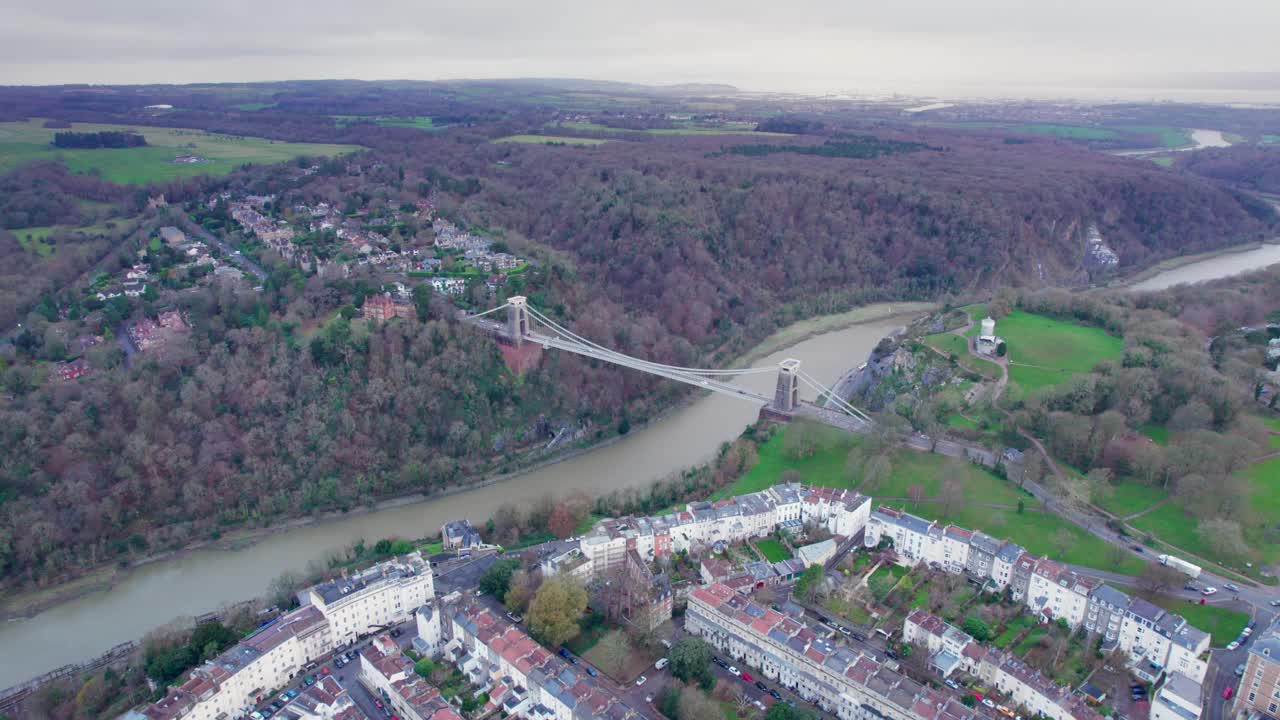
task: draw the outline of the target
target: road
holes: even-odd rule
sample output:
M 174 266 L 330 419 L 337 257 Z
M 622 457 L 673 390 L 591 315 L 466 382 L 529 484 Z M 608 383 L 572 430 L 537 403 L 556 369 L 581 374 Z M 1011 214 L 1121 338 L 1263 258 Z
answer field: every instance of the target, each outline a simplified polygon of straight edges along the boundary
M 267 272 L 258 264 L 244 255 L 237 249 L 221 239 L 214 236 L 197 224 L 186 214 L 182 212 L 180 221 L 184 231 L 191 234 L 210 246 L 218 248 L 223 255 L 222 259 L 235 265 L 240 269 L 251 273 L 260 281 L 264 281 L 267 277 Z

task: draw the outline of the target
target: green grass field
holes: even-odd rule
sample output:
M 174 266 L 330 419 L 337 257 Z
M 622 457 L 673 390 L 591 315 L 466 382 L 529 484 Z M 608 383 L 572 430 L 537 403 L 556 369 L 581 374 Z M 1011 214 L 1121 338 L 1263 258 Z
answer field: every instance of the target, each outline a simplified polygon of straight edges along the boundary
M 566 137 L 546 135 L 518 134 L 496 139 L 493 143 L 512 143 L 579 146 L 593 146 L 609 142 L 603 139 Z
M 1138 428 L 1139 432 L 1158 444 L 1165 446 L 1169 445 L 1169 440 L 1170 434 L 1168 428 L 1162 425 L 1147 423 Z
M 146 147 L 115 149 L 58 149 L 51 145 L 55 129 L 42 128 L 42 118 L 29 121 L 0 123 L 0 172 L 6 172 L 26 163 L 39 160 L 60 161 L 75 173 L 99 172 L 105 179 L 122 184 L 138 184 L 204 175 L 222 176 L 245 163 L 275 163 L 289 161 L 301 156 L 329 156 L 358 151 L 357 146 L 282 142 L 258 138 L 210 134 L 203 131 L 172 128 L 75 123 L 70 130 L 80 132 L 115 131 L 130 130 L 144 135 L 149 143 Z M 173 163 L 174 157 L 187 154 L 203 157 L 207 162 L 189 163 Z
M 1001 375 L 1000 367 L 993 362 L 970 355 L 968 351 L 968 341 L 965 337 L 951 333 L 940 333 L 923 337 L 924 342 L 946 354 L 954 356 L 959 364 L 969 370 L 990 379 L 998 379 Z
M 951 428 L 963 430 L 979 430 L 980 426 L 975 422 L 959 414 L 953 414 L 947 417 L 946 424 Z
M 399 117 L 394 116 L 333 115 L 332 117 L 337 125 L 341 127 L 355 123 L 371 121 L 377 125 L 387 127 L 409 127 L 427 130 L 432 130 L 440 127 L 433 124 L 433 119 L 428 116 Z
M 1249 466 L 1241 473 L 1252 485 L 1251 502 L 1251 510 L 1260 517 L 1274 523 L 1280 516 L 1280 456 Z
M 822 447 L 811 456 L 801 459 L 793 459 L 784 452 L 783 443 L 786 428 L 782 428 L 759 449 L 757 464 L 747 473 L 732 484 L 714 494 L 710 500 L 757 492 L 780 482 L 782 473 L 790 468 L 799 472 L 804 483 L 827 487 L 850 487 L 844 471 L 844 464 L 848 452 L 856 441 L 846 433 L 838 429 L 824 427 L 819 430 L 822 434 Z
M 1161 146 L 1173 148 L 1191 145 L 1193 142 L 1188 132 L 1182 129 L 1164 126 L 1125 126 L 1120 129 L 1126 132 L 1139 133 L 1145 135 L 1154 135 L 1158 137 Z
M 1167 497 L 1167 492 L 1163 489 L 1146 486 L 1132 480 L 1125 480 L 1114 486 L 1112 493 L 1109 497 L 1096 500 L 1096 504 L 1113 514 L 1123 517 L 1137 513 L 1151 507 Z
M 1193 626 L 1212 635 L 1211 644 L 1215 647 L 1224 647 L 1237 638 L 1250 619 L 1249 615 L 1243 612 L 1211 605 L 1203 605 L 1172 597 L 1161 597 L 1155 604 L 1171 612 L 1182 616 Z
M 759 132 L 755 131 L 753 123 L 726 123 L 720 126 L 704 126 L 688 125 L 672 128 L 653 128 L 641 130 L 631 130 L 612 127 L 596 123 L 584 122 L 562 122 L 555 126 L 565 129 L 572 130 L 601 132 L 618 134 L 632 132 L 641 132 L 653 135 L 747 135 L 785 137 L 791 137 L 788 133 Z
M 1271 450 L 1276 451 L 1280 451 L 1280 417 L 1270 416 L 1259 416 L 1259 418 L 1266 427 L 1273 433 L 1268 438 L 1268 444 Z
M 784 545 L 774 538 L 767 538 L 755 541 L 755 546 L 765 558 L 770 562 L 780 562 L 791 558 L 792 554 L 787 549 Z
M 943 477 L 954 474 L 962 479 L 965 501 L 1016 506 L 1019 499 L 1023 500 L 1027 508 L 1039 507 L 1039 502 L 1033 498 L 1019 493 L 1015 487 L 979 466 L 963 461 L 953 461 L 937 454 L 906 450 L 901 450 L 892 455 L 892 470 L 888 477 L 876 487 L 862 492 L 878 497 L 893 498 L 909 497 L 912 486 L 919 486 L 925 499 L 937 497 L 941 491 Z M 934 504 L 921 502 L 920 507 L 924 508 Z
M 1115 138 L 1119 135 L 1115 131 L 1103 128 L 1052 124 L 1037 123 L 1017 125 L 1008 128 L 1013 131 L 1022 133 L 1046 135 L 1061 138 L 1077 140 L 1103 140 Z
M 255 102 L 232 105 L 233 108 L 246 112 L 257 112 L 275 106 L 275 103 Z
M 890 475 L 874 491 L 868 492 L 876 505 L 879 497 L 906 497 L 911 485 L 921 485 L 923 498 L 937 496 L 944 473 L 963 472 L 964 501 L 1010 505 L 1009 510 L 976 505 L 962 505 L 950 514 L 945 513 L 942 504 L 934 502 L 889 501 L 884 504 L 904 509 L 916 515 L 986 532 L 997 538 L 1008 538 L 1034 553 L 1060 558 L 1054 542 L 1059 530 L 1069 534 L 1070 542 L 1060 559 L 1066 562 L 1132 575 L 1139 575 L 1145 563 L 1127 554 L 1118 566 L 1110 561 L 1107 543 L 1055 515 L 1036 511 L 1038 502 L 980 467 L 962 462 L 955 464 L 943 456 L 901 449 L 892 455 Z M 803 482 L 826 487 L 850 488 L 853 484 L 843 471 L 846 457 L 855 440 L 838 430 L 825 428 L 824 445 L 811 456 L 798 460 L 788 457 L 783 449 L 786 427 L 759 448 L 757 464 L 738 481 L 712 495 L 711 500 L 759 491 L 780 482 L 782 473 L 789 469 L 797 469 Z M 1026 510 L 1019 514 L 1015 508 L 1019 499 L 1023 500 Z
M 1170 157 L 1155 157 L 1151 159 L 1154 163 L 1162 167 L 1168 168 L 1172 167 L 1174 162 L 1174 158 Z
M 1127 554 L 1118 565 L 1111 562 L 1107 543 L 1056 515 L 1032 511 L 1033 503 L 1028 499 L 1026 512 L 1019 514 L 1014 510 L 996 509 L 974 505 L 963 505 L 951 514 L 944 513 L 940 503 L 920 503 L 918 507 L 902 500 L 884 503 L 901 508 L 918 516 L 946 523 L 950 522 L 965 528 L 983 531 L 997 538 L 1007 538 L 1036 555 L 1046 555 L 1052 559 L 1083 566 L 1130 575 L 1140 575 L 1145 563 L 1137 558 Z M 1061 555 L 1053 540 L 1060 530 L 1070 537 L 1069 545 Z
M 49 226 L 15 229 L 10 231 L 16 236 L 20 244 L 28 251 L 44 256 L 52 255 L 56 250 L 55 246 L 47 242 L 47 238 L 56 231 L 61 232 L 72 232 L 78 235 L 95 236 L 111 231 L 104 223 L 81 227 Z
M 1010 378 L 1028 392 L 1065 381 L 1075 374 L 1089 372 L 1100 360 L 1120 358 L 1123 348 L 1123 340 L 1110 335 L 1100 329 L 1017 310 L 997 322 L 996 333 L 1007 341 L 1010 361 Z

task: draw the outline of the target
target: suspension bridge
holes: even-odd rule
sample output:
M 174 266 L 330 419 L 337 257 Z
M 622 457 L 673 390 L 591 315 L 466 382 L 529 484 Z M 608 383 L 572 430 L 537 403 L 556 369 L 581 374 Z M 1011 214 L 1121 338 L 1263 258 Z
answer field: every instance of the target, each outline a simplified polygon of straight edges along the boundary
M 557 349 L 655 375 L 760 405 L 762 414 L 780 420 L 803 417 L 856 432 L 867 432 L 873 422 L 870 416 L 852 405 L 803 370 L 799 360 L 787 359 L 772 367 L 725 369 L 681 367 L 654 362 L 623 354 L 580 336 L 559 324 L 529 304 L 524 296 L 514 296 L 502 305 L 465 317 L 465 321 L 483 329 L 518 347 L 528 343 L 547 349 Z M 772 397 L 733 381 L 745 376 L 777 373 L 775 390 Z M 819 402 L 815 403 L 799 398 L 802 385 L 814 391 Z

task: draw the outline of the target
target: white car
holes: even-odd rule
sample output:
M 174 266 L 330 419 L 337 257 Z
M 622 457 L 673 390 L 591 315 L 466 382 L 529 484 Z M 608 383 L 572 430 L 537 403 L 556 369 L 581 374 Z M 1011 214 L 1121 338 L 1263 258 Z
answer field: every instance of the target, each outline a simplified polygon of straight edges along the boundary
M 1242 637 L 1250 637 L 1253 631 L 1251 627 L 1247 627 L 1242 630 Z
M 661 670 L 669 664 L 669 659 L 664 657 L 659 659 L 655 664 L 654 669 Z
M 1236 650 L 1240 647 L 1240 643 L 1237 641 L 1233 641 L 1226 646 L 1227 651 L 1232 651 Z
M 1218 592 L 1217 588 L 1210 586 L 1206 587 L 1202 590 L 1202 594 L 1207 596 L 1215 594 Z
M 727 669 L 729 673 L 735 676 L 740 676 L 741 672 L 734 666 L 729 666 Z
M 635 681 L 635 686 L 640 686 L 644 685 L 647 681 L 647 677 L 642 675 Z
M 983 698 L 981 702 L 985 706 L 989 708 L 995 708 L 995 703 L 988 698 Z
M 1239 587 L 1232 583 L 1224 583 L 1224 588 L 1230 591 L 1235 592 L 1239 591 Z

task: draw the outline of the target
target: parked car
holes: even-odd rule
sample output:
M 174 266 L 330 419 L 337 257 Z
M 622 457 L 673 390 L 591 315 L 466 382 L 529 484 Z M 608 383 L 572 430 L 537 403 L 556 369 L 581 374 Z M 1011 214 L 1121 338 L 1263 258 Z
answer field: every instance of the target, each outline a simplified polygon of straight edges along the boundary
M 851 636 L 851 631 L 847 628 L 843 626 L 838 627 L 840 633 L 846 636 Z
M 519 623 L 523 621 L 522 616 L 518 615 L 508 612 L 505 616 L 514 623 Z
M 1237 650 L 1240 646 L 1240 642 L 1237 640 L 1228 644 L 1226 648 L 1228 651 L 1232 651 Z
M 1209 596 L 1217 593 L 1217 588 L 1210 586 L 1206 587 L 1201 591 L 1203 595 Z
M 778 691 L 773 689 L 768 690 L 768 692 L 771 697 L 776 701 L 781 701 L 782 697 Z
M 996 704 L 989 698 L 983 698 L 981 702 L 986 707 L 994 709 Z
M 1197 591 L 1200 589 L 1198 585 L 1191 582 L 1189 582 L 1184 585 L 1184 590 L 1191 591 Z
M 647 676 L 641 675 L 635 682 L 635 686 L 640 686 L 644 685 L 647 680 Z
M 1280 599 L 1276 599 L 1278 600 L 1271 600 L 1269 604 L 1274 607 L 1280 607 Z
M 264 720 L 264 717 L 262 713 L 258 711 L 253 711 L 250 715 L 251 720 Z
M 943 682 L 949 687 L 953 689 L 959 689 L 959 685 L 953 680 L 948 678 Z
M 666 667 L 669 662 L 668 658 L 664 657 L 658 660 L 655 664 L 654 669 L 661 670 Z
M 291 700 L 296 697 L 299 693 L 299 691 L 291 688 L 284 693 L 285 697 L 289 700 Z
M 572 654 L 565 647 L 561 647 L 558 652 L 561 657 L 568 659 L 572 657 Z
M 1253 632 L 1253 628 L 1247 626 L 1242 630 L 1241 635 L 1246 638 L 1250 636 Z
M 316 679 L 314 675 L 306 675 L 303 681 L 305 686 L 309 687 L 315 683 Z
M 741 672 L 734 666 L 729 666 L 725 669 L 731 674 L 735 676 L 740 676 Z
M 1222 695 L 1224 699 L 1230 699 L 1233 695 L 1234 690 L 1232 686 L 1227 686 L 1224 691 Z
M 269 708 L 264 708 L 260 711 L 263 718 L 269 718 L 273 716 L 275 711 L 268 707 Z
M 750 684 L 754 682 L 754 678 L 751 674 L 747 672 L 743 672 L 740 677 L 744 681 Z
M 586 670 L 587 674 L 593 677 L 598 676 L 598 672 L 591 666 L 586 666 L 585 670 Z
M 1242 676 L 1245 671 L 1245 663 L 1239 663 L 1234 670 L 1234 674 L 1237 676 Z
M 1224 586 L 1225 589 L 1232 592 L 1239 592 L 1239 587 L 1233 583 L 1225 583 Z
M 729 664 L 722 659 L 718 657 L 713 657 L 713 662 L 717 665 L 722 668 L 729 668 Z
M 1143 547 L 1135 544 L 1131 546 L 1131 549 L 1137 553 L 1143 553 L 1145 552 Z

